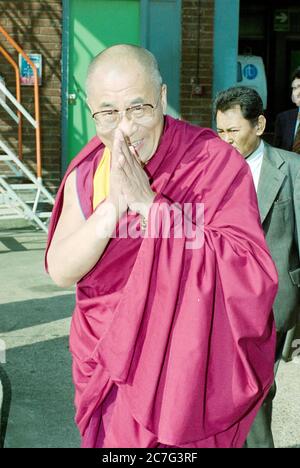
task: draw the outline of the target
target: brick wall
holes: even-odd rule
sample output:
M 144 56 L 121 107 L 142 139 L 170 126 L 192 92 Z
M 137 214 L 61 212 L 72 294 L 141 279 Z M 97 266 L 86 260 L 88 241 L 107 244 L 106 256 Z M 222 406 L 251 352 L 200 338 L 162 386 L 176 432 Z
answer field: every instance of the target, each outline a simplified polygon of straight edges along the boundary
M 211 127 L 211 114 L 213 63 L 213 28 L 214 6 L 214 0 L 182 0 L 182 60 L 181 83 L 181 112 L 182 118 L 198 125 Z
M 61 44 L 62 0 L 16 0 L 12 1 L 0 0 L 0 24 L 10 33 L 13 38 L 27 53 L 34 52 L 42 54 L 43 66 L 42 86 L 40 88 L 41 131 L 42 149 L 42 156 L 45 179 L 54 179 L 59 177 L 60 170 L 61 148 Z M 0 109 L 0 128 L 1 136 L 16 152 L 17 148 L 17 124 Z M 31 126 L 24 119 L 23 140 L 24 159 L 29 162 L 30 166 L 34 168 L 35 154 L 35 133 Z M 0 73 L 5 79 L 9 89 L 15 96 L 15 75 L 12 68 L 0 54 Z M 21 86 L 23 106 L 34 116 L 33 86 Z M 0 33 L 0 43 L 18 62 L 18 55 Z

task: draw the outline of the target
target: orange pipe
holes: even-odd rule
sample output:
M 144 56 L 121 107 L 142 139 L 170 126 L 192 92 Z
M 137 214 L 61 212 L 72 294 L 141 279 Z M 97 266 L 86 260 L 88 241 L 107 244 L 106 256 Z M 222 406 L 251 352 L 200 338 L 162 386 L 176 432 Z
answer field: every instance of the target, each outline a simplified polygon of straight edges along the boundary
M 0 45 L 0 52 L 7 60 L 13 67 L 15 69 L 16 79 L 16 97 L 17 101 L 21 104 L 21 94 L 20 79 L 20 75 L 19 68 L 17 64 L 5 49 Z M 18 149 L 19 159 L 22 160 L 22 114 L 18 109 L 17 114 L 19 119 L 18 128 Z
M 39 93 L 38 74 L 37 69 L 34 64 L 27 55 L 21 48 L 10 36 L 1 25 L 0 27 L 0 31 L 11 45 L 22 55 L 32 68 L 34 76 L 34 90 L 35 112 L 35 119 L 37 124 L 36 133 L 36 151 L 37 173 L 37 177 L 41 178 L 42 174 L 41 153 L 41 148 L 40 125 L 40 118 L 39 97 Z

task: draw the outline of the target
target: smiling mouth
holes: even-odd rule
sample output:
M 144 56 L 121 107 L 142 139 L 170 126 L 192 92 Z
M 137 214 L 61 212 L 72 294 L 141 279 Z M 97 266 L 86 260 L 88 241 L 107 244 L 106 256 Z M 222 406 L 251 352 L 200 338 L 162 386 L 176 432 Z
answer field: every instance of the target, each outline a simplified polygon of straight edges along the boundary
M 131 151 L 134 155 L 138 163 L 143 167 L 144 165 L 139 155 L 138 149 L 139 150 L 143 145 L 144 141 L 143 139 L 133 142 L 129 142 L 129 148 L 131 148 Z
M 143 139 L 137 140 L 134 142 L 132 142 L 128 136 L 125 136 L 125 140 L 128 146 L 128 147 L 132 147 L 134 150 L 138 150 L 136 149 L 140 147 L 139 146 L 143 143 Z
M 143 140 L 139 140 L 133 143 L 131 143 L 131 147 L 132 145 L 135 150 L 136 150 L 140 147 L 143 142 Z

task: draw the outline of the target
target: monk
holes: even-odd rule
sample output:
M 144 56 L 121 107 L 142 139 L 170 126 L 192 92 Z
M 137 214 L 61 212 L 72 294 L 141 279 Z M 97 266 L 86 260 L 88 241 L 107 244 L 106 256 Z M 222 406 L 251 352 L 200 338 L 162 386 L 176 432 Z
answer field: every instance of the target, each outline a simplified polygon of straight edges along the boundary
M 243 446 L 254 418 L 272 383 L 275 340 L 272 306 L 277 290 L 277 274 L 264 239 L 251 172 L 237 150 L 220 140 L 214 132 L 166 116 L 167 94 L 154 56 L 144 48 L 128 45 L 116 45 L 105 50 L 92 61 L 87 74 L 87 101 L 96 125 L 97 134 L 70 164 L 59 190 L 51 220 L 46 258 L 46 266 L 54 282 L 63 287 L 77 283 L 76 302 L 70 335 L 75 391 L 76 419 L 82 438 L 82 446 L 88 448 L 139 448 L 176 447 L 239 448 Z

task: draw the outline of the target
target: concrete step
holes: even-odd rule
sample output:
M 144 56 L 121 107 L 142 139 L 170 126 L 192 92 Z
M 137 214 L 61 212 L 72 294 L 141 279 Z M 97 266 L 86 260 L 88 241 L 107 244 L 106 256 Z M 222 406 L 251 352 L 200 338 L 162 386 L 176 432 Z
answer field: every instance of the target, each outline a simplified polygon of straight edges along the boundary
M 41 231 L 35 224 L 28 220 L 24 219 L 24 217 L 23 217 L 19 219 L 0 219 L 0 231 L 25 229 L 30 227 L 34 229 L 39 232 L 41 232 Z

